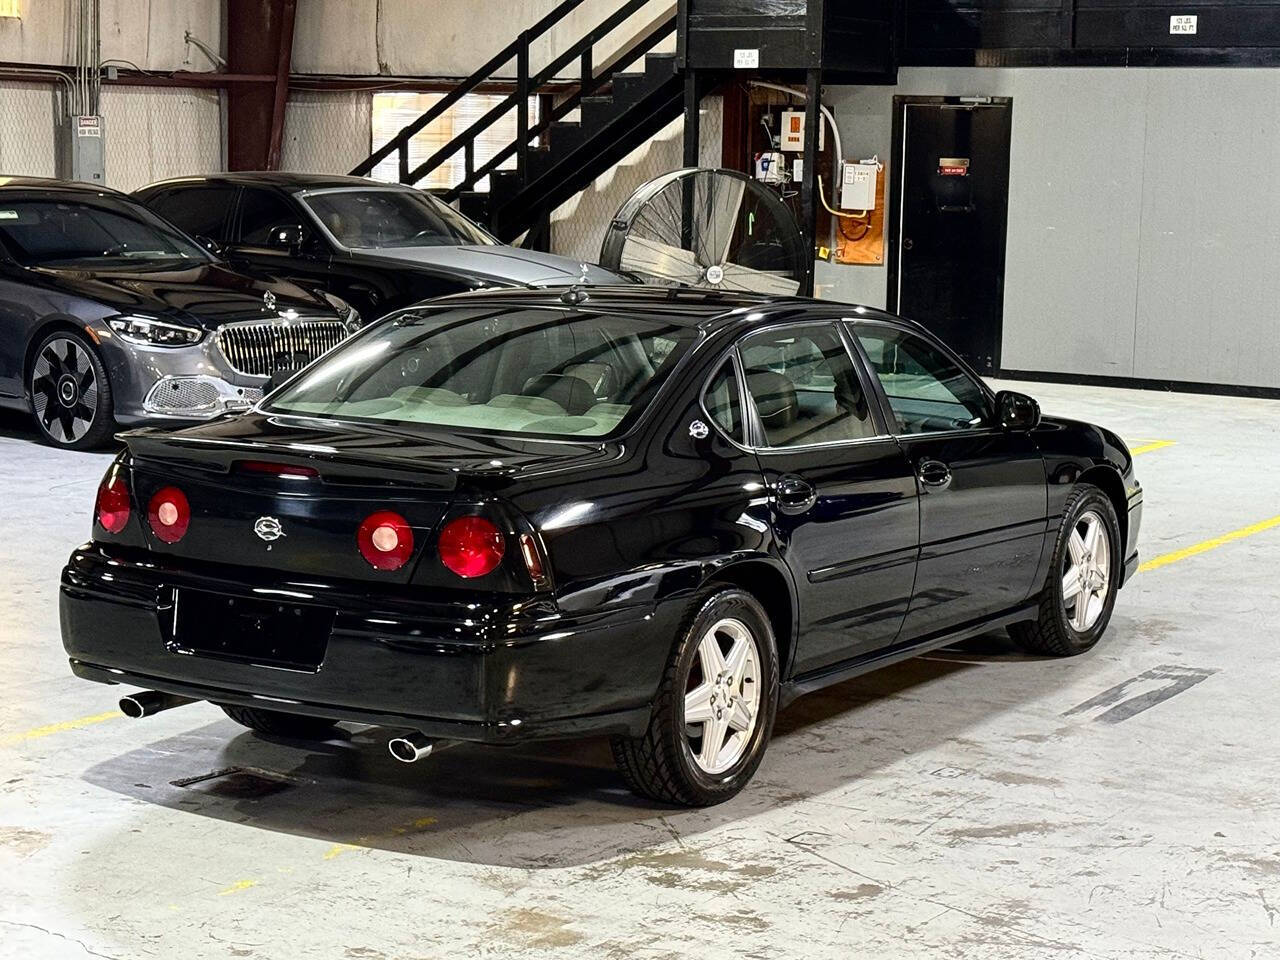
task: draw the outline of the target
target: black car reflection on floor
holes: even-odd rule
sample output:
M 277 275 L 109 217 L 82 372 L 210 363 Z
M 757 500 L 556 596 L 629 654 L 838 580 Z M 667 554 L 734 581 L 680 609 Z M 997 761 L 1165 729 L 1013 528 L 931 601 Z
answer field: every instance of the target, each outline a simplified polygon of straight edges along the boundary
M 271 394 L 249 414 L 172 433 L 135 430 L 99 489 L 92 541 L 75 550 L 62 578 L 63 641 L 78 676 L 148 688 L 127 702 L 135 716 L 203 698 L 254 730 L 322 738 L 339 719 L 406 729 L 390 746 L 401 760 L 422 758 L 442 739 L 501 743 L 608 733 L 623 777 L 641 794 L 675 804 L 715 804 L 742 789 L 762 759 L 777 709 L 799 694 L 999 626 L 1040 654 L 1071 655 L 1092 648 L 1106 628 L 1119 588 L 1135 570 L 1142 497 L 1125 444 L 1104 428 L 1045 416 L 1029 396 L 993 392 L 923 328 L 866 307 L 687 291 L 603 287 L 568 292 L 502 291 L 462 295 L 408 309 L 372 325 Z

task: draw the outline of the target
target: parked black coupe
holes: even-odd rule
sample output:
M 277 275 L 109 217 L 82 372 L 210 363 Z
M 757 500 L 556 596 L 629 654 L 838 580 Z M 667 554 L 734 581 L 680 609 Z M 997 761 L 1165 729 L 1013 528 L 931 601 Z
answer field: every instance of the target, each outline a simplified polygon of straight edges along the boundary
M 337 719 L 407 728 L 391 751 L 405 761 L 426 755 L 435 739 L 504 742 L 610 733 L 621 772 L 637 792 L 672 804 L 714 804 L 740 791 L 762 759 L 778 706 L 805 692 L 1002 625 L 1034 652 L 1069 656 L 1092 648 L 1107 626 L 1119 587 L 1135 572 L 1142 496 L 1125 443 L 1102 427 L 1042 416 L 1032 398 L 992 392 L 947 348 L 916 325 L 864 307 L 645 288 L 506 291 L 456 296 L 406 310 L 371 326 L 267 397 L 252 413 L 172 433 L 136 430 L 100 486 L 92 541 L 75 550 L 63 575 L 60 621 L 73 672 L 87 679 L 149 688 L 122 704 L 137 716 L 193 698 L 211 701 L 254 730 L 322 738 Z
M 0 178 L 0 406 L 31 411 L 44 438 L 55 445 L 81 450 L 101 445 L 120 423 L 202 420 L 256 403 L 270 375 L 303 367 L 359 327 L 359 315 L 339 299 L 276 280 L 250 277 L 219 261 L 199 244 L 128 196 L 100 187 L 33 178 Z
M 135 196 L 192 235 L 211 241 L 238 269 L 283 278 L 331 292 L 354 306 L 368 321 L 425 299 L 486 287 L 564 286 L 575 283 L 622 283 L 622 278 L 602 267 L 546 253 L 504 245 L 447 204 L 416 188 L 353 177 L 294 173 L 241 173 L 173 179 L 144 187 Z

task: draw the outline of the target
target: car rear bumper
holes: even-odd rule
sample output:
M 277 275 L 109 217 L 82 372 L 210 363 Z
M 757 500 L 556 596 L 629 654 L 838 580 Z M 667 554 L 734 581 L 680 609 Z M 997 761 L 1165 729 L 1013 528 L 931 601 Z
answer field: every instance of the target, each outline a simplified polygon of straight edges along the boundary
M 264 581 L 263 571 L 212 565 L 166 566 L 162 558 L 146 552 L 87 544 L 75 551 L 63 573 L 60 606 L 63 642 L 75 675 L 98 682 L 125 683 L 201 699 L 418 730 L 431 737 L 496 743 L 608 733 L 638 734 L 644 728 L 683 606 L 675 600 L 567 615 L 549 601 L 516 602 L 475 595 L 472 600 L 429 601 L 413 597 L 411 588 L 372 588 L 367 584 Z M 173 592 L 192 589 L 248 600 L 280 597 L 284 603 L 322 606 L 335 612 L 322 657 L 314 668 L 289 668 L 182 651 L 172 629 Z

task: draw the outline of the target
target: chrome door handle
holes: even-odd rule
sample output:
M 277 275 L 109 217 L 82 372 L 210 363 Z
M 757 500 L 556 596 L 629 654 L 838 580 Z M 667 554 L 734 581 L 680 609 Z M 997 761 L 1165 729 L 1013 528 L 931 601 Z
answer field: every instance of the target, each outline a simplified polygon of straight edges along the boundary
M 774 494 L 780 511 L 787 514 L 798 514 L 806 511 L 813 506 L 817 499 L 817 492 L 811 484 L 799 476 L 787 474 L 780 477 L 774 485 Z
M 931 459 L 926 459 L 919 462 L 917 474 L 921 482 L 927 489 L 935 491 L 946 489 L 950 484 L 952 477 L 949 467 L 944 463 Z

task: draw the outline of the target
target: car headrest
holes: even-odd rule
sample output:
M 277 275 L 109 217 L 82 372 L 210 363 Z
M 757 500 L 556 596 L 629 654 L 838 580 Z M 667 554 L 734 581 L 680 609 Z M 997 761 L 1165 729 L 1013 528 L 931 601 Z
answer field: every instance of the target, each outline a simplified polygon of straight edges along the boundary
M 569 365 L 563 369 L 565 375 L 578 377 L 588 382 L 598 402 L 616 398 L 619 388 L 619 380 L 617 372 L 613 364 L 602 361 L 594 361 Z
M 746 371 L 748 387 L 766 432 L 776 431 L 795 422 L 798 417 L 798 403 L 794 383 L 786 376 L 769 370 L 756 369 Z
M 553 401 L 561 406 L 569 416 L 579 416 L 585 413 L 598 401 L 588 380 L 573 375 L 548 373 L 529 379 L 525 384 L 522 395 L 540 397 Z

